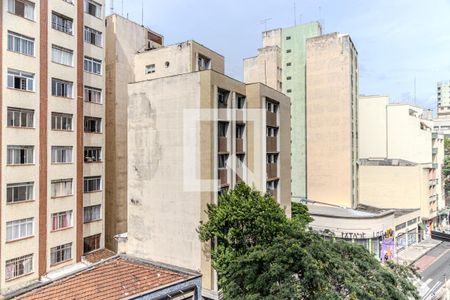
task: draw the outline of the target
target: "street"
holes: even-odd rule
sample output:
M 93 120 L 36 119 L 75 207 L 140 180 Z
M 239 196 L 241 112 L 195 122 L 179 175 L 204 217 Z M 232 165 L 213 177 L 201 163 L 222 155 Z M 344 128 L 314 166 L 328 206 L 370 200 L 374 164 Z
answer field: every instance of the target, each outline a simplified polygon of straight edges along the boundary
M 435 293 L 440 289 L 443 284 L 444 280 L 448 280 L 450 277 L 450 242 L 444 242 L 416 261 L 415 266 L 419 268 L 419 272 L 422 277 L 421 281 L 422 281 L 419 291 L 424 300 L 429 300 L 434 299 Z

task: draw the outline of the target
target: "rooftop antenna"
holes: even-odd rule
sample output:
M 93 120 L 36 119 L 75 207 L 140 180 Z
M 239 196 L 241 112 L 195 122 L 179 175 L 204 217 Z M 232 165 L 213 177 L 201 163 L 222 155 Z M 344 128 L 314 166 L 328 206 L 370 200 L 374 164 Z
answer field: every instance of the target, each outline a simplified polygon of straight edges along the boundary
M 122 17 L 124 14 L 124 7 L 123 0 L 121 2 L 121 3 Z
M 296 13 L 297 15 L 296 6 L 296 0 L 294 0 L 293 7 L 294 5 L 294 24 L 296 27 L 297 23 L 297 18 Z
M 142 0 L 141 5 L 141 21 L 142 19 L 141 25 L 144 26 L 144 0 Z
M 414 105 L 416 105 L 416 75 L 414 78 Z
M 114 12 L 114 0 L 111 0 L 111 4 L 110 9 L 112 15 Z
M 260 21 L 261 24 L 264 24 L 265 30 L 266 32 L 267 30 L 267 22 L 273 19 L 271 18 L 267 18 Z

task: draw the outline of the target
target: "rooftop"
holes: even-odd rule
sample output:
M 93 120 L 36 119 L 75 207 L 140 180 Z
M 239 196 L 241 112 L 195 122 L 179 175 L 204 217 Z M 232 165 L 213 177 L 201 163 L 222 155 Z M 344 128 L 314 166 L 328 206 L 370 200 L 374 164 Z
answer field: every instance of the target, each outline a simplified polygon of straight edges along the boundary
M 41 286 L 30 291 L 24 291 L 21 295 L 20 293 L 12 299 L 28 300 L 37 299 L 94 299 L 98 300 L 105 299 L 119 299 L 128 298 L 134 295 L 140 295 L 178 284 L 201 276 L 197 273 L 173 269 L 153 263 L 124 255 L 120 255 L 104 260 L 97 264 L 93 265 L 87 269 Z
M 377 158 L 369 158 L 365 159 L 360 159 L 359 161 L 359 165 L 372 166 L 416 166 L 417 164 L 413 162 L 408 161 L 401 159 L 397 159 Z
M 308 204 L 308 209 L 311 215 L 314 217 L 314 215 L 327 217 L 340 218 L 352 218 L 361 219 L 385 217 L 385 216 L 394 213 L 391 211 L 386 210 L 374 211 L 358 209 L 353 209 L 341 207 L 331 206 L 324 205 Z

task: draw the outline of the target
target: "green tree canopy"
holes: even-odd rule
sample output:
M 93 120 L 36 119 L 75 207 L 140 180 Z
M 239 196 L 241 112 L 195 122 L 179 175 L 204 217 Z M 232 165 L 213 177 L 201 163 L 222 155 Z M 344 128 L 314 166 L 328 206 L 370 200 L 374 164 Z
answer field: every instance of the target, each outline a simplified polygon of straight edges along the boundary
M 268 193 L 264 195 L 244 184 L 240 184 L 233 190 L 221 196 L 218 205 L 209 205 L 207 211 L 209 218 L 208 222 L 200 225 L 199 232 L 201 241 L 216 240 L 211 254 L 214 267 L 218 273 L 220 287 L 223 291 L 225 299 L 406 299 L 414 298 L 419 299 L 416 289 L 410 280 L 417 274 L 411 267 L 397 265 L 390 262 L 384 266 L 364 248 L 358 245 L 340 241 L 329 241 L 305 227 L 312 220 L 304 204 L 292 204 L 293 219 L 288 219 L 282 209 Z

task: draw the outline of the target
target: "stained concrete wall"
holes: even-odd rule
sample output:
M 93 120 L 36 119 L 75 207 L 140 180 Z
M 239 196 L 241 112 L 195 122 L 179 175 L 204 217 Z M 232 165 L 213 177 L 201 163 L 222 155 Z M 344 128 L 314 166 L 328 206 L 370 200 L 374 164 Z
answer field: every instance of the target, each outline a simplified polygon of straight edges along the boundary
M 117 234 L 127 232 L 127 117 L 128 95 L 128 83 L 134 81 L 134 57 L 137 52 L 144 49 L 148 46 L 148 29 L 136 23 L 115 14 L 106 18 L 106 76 L 108 84 L 106 86 L 106 99 L 105 103 L 107 112 L 106 117 L 106 180 L 105 184 L 106 196 L 106 205 L 105 216 L 106 228 L 105 239 L 106 245 L 109 249 L 116 250 L 116 243 L 113 237 Z M 161 46 L 151 41 L 153 47 Z
M 264 84 L 274 89 L 281 91 L 282 87 L 282 78 L 281 55 L 281 49 L 277 46 L 270 46 L 258 50 L 258 55 L 255 57 L 244 59 L 244 83 L 255 83 L 259 82 Z
M 335 33 L 309 39 L 306 48 L 306 70 L 307 102 L 306 107 L 307 123 L 307 186 L 308 198 L 312 200 L 349 207 L 354 207 L 357 202 L 357 169 L 356 162 L 358 158 L 357 149 L 357 81 L 358 77 L 356 60 L 357 53 L 349 36 Z

